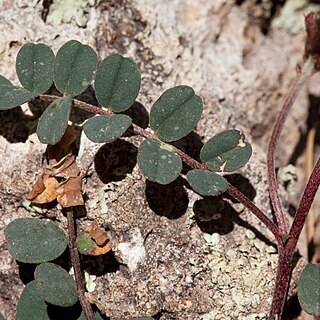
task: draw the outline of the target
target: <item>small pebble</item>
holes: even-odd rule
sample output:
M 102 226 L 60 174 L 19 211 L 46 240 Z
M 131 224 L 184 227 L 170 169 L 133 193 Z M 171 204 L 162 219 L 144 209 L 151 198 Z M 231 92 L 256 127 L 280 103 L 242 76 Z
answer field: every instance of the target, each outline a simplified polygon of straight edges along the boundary
M 256 238 L 256 235 L 250 230 L 246 230 L 245 234 L 248 239 L 252 240 Z
M 217 233 L 213 233 L 211 236 L 211 245 L 215 246 L 215 245 L 219 244 L 220 240 L 220 235 Z
M 228 251 L 227 249 L 226 255 L 229 259 L 230 260 L 235 260 L 237 256 L 237 252 L 233 249 L 229 249 Z

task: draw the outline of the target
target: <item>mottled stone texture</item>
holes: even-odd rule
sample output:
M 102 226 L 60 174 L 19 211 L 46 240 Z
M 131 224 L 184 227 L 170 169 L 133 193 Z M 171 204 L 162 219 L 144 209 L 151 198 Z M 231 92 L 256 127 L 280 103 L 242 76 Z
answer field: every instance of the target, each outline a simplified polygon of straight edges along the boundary
M 120 0 L 102 1 L 96 7 L 91 0 L 82 10 L 81 21 L 86 27 L 78 27 L 76 18 L 69 23 L 53 25 L 40 19 L 45 13 L 41 1 L 17 0 L 5 0 L 0 3 L 0 73 L 17 83 L 14 66 L 15 57 L 19 48 L 28 41 L 46 43 L 56 51 L 66 40 L 76 39 L 96 48 L 101 59 L 112 52 L 119 52 L 134 59 L 142 72 L 142 88 L 137 100 L 140 104 L 134 110 L 135 120 L 144 123 L 140 118 L 164 90 L 178 84 L 191 85 L 204 100 L 204 112 L 195 132 L 179 142 L 179 146 L 191 154 L 197 154 L 202 144 L 214 134 L 227 128 L 241 128 L 253 146 L 253 155 L 248 165 L 240 172 L 230 176 L 230 181 L 241 188 L 260 207 L 270 213 L 265 171 L 266 143 L 278 109 L 295 76 L 295 65 L 302 60 L 304 32 L 292 36 L 282 30 L 269 28 L 270 6 L 258 6 L 255 1 L 210 0 Z M 97 274 L 95 290 L 89 296 L 113 320 L 121 320 L 140 315 L 158 315 L 157 319 L 265 319 L 270 305 L 277 258 L 273 246 L 274 240 L 262 224 L 241 205 L 227 197 L 204 199 L 193 193 L 182 177 L 168 186 L 162 186 L 146 181 L 136 166 L 137 148 L 141 140 L 136 137 L 129 137 L 104 145 L 94 145 L 82 135 L 78 161 L 86 175 L 84 185 L 88 200 L 86 204 L 87 217 L 81 219 L 80 224 L 85 225 L 94 219 L 109 232 L 113 246 L 113 254 L 101 259 L 91 259 L 84 261 L 88 273 Z M 15 306 L 23 287 L 16 262 L 8 255 L 2 229 L 15 217 L 38 216 L 21 206 L 26 194 L 42 169 L 42 159 L 45 146 L 41 145 L 35 135 L 36 122 L 43 105 L 33 105 L 0 113 L 0 231 L 0 310 L 8 320 L 14 319 Z M 288 162 L 299 139 L 307 114 L 307 98 L 303 94 L 289 119 L 279 158 L 281 166 Z M 57 216 L 57 222 L 65 228 L 65 218 L 56 208 L 46 212 L 49 217 Z M 58 10 L 60 0 L 49 8 L 48 21 L 54 21 L 51 10 Z M 90 101 L 90 91 L 86 97 Z

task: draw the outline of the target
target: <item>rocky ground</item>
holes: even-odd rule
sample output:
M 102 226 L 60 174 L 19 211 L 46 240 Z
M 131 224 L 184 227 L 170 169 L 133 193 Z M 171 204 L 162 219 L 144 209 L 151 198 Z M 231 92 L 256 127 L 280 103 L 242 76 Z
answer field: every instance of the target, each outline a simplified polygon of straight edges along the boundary
M 294 79 L 296 63 L 301 63 L 304 48 L 303 13 L 316 8 L 303 1 L 286 1 L 184 0 L 132 0 L 88 1 L 82 0 L 54 1 L 3 0 L 0 5 L 0 74 L 17 83 L 14 65 L 17 51 L 26 42 L 44 42 L 56 51 L 66 40 L 75 39 L 96 48 L 100 59 L 113 52 L 118 52 L 135 60 L 142 74 L 142 88 L 137 100 L 147 112 L 164 90 L 179 84 L 191 85 L 204 102 L 204 113 L 195 131 L 180 143 L 181 148 L 194 153 L 214 134 L 225 129 L 237 128 L 243 131 L 253 147 L 253 154 L 249 164 L 237 174 L 231 176 L 230 181 L 244 190 L 258 206 L 271 214 L 266 181 L 266 150 L 269 134 L 280 106 Z M 85 261 L 86 270 L 91 276 L 91 300 L 96 301 L 99 309 L 113 320 L 121 320 L 136 316 L 149 315 L 161 320 L 178 319 L 266 319 L 270 305 L 277 259 L 273 238 L 263 225 L 241 205 L 228 198 L 203 198 L 191 191 L 182 177 L 168 186 L 162 186 L 146 181 L 136 165 L 137 147 L 142 139 L 135 137 L 129 137 L 104 145 L 92 144 L 82 134 L 78 162 L 87 174 L 84 184 L 88 200 L 86 204 L 87 217 L 80 219 L 83 226 L 94 220 L 109 232 L 114 252 L 102 258 Z M 26 281 L 23 275 L 26 267 L 18 264 L 7 252 L 3 228 L 16 217 L 39 216 L 28 208 L 24 198 L 43 169 L 44 146 L 39 142 L 35 134 L 36 123 L 44 106 L 28 105 L 0 113 L 0 304 L 0 310 L 7 320 L 14 319 L 16 304 Z M 319 96 L 320 88 L 316 76 L 301 94 L 288 120 L 278 154 L 277 164 L 281 166 L 291 163 L 297 167 L 298 183 L 293 195 L 282 189 L 287 208 L 296 205 L 303 182 L 304 144 L 308 121 L 310 100 Z M 55 206 L 43 214 L 65 227 L 65 218 Z M 210 216 L 214 207 L 219 215 Z

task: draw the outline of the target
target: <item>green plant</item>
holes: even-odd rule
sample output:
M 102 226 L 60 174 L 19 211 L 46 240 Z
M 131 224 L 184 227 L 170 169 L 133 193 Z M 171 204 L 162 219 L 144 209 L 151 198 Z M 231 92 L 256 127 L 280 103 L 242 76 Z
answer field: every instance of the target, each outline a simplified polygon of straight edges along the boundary
M 37 133 L 41 142 L 52 146 L 49 166 L 34 188 L 29 200 L 38 203 L 46 203 L 56 199 L 65 209 L 68 221 L 68 242 L 61 230 L 48 222 L 32 219 L 21 219 L 10 222 L 5 231 L 10 253 L 18 260 L 30 263 L 40 263 L 35 270 L 35 280 L 26 286 L 18 304 L 17 314 L 21 319 L 25 319 L 23 312 L 27 305 L 32 305 L 34 312 L 42 312 L 44 320 L 46 302 L 63 306 L 73 305 L 79 299 L 87 319 L 98 319 L 99 315 L 94 315 L 84 292 L 77 243 L 82 253 L 92 252 L 94 245 L 101 246 L 93 234 L 76 238 L 74 207 L 83 204 L 80 171 L 75 164 L 74 157 L 67 151 L 72 139 L 68 129 L 69 116 L 73 106 L 96 115 L 83 123 L 83 130 L 89 139 L 98 143 L 110 142 L 120 137 L 128 130 L 146 139 L 140 145 L 138 155 L 138 166 L 149 180 L 161 184 L 169 184 L 181 174 L 183 161 L 191 168 L 185 176 L 193 190 L 204 196 L 215 196 L 226 192 L 241 202 L 267 226 L 277 241 L 279 257 L 277 276 L 269 319 L 279 319 L 282 314 L 292 268 L 292 261 L 300 233 L 320 182 L 320 159 L 316 164 L 299 204 L 294 221 L 289 231 L 285 223 L 284 212 L 278 191 L 275 173 L 274 155 L 284 121 L 305 80 L 319 69 L 319 53 L 320 26 L 318 16 L 312 13 L 305 17 L 308 35 L 305 60 L 297 81 L 290 92 L 279 115 L 270 141 L 268 153 L 268 172 L 270 196 L 277 222 L 273 221 L 242 193 L 228 182 L 220 173 L 235 171 L 246 164 L 253 151 L 242 133 L 237 130 L 228 130 L 217 134 L 206 142 L 200 151 L 200 163 L 170 143 L 184 137 L 194 129 L 202 114 L 202 101 L 189 86 L 177 86 L 164 92 L 151 108 L 150 117 L 150 128 L 146 130 L 134 124 L 129 116 L 119 113 L 127 110 L 134 102 L 140 89 L 141 77 L 137 67 L 133 61 L 118 54 L 111 55 L 98 64 L 97 56 L 93 49 L 73 39 L 62 46 L 55 56 L 49 47 L 41 44 L 28 44 L 22 47 L 17 57 L 16 70 L 22 87 L 15 87 L 6 79 L 0 76 L 0 110 L 10 109 L 36 98 L 50 103 L 39 119 Z M 60 267 L 50 262 L 64 251 L 67 241 L 76 282 Z M 74 98 L 87 89 L 94 77 L 95 94 L 100 106 L 94 106 Z M 304 301 L 308 273 L 314 273 L 319 278 L 319 271 L 309 267 L 301 279 L 300 300 Z M 43 94 L 53 85 L 59 90 L 61 96 Z M 43 234 L 53 235 L 49 243 L 55 246 L 46 251 L 47 238 L 43 239 Z M 66 293 L 65 299 L 59 300 L 56 291 Z M 317 308 L 305 307 L 307 311 L 315 312 L 319 312 Z M 68 289 L 63 285 L 68 282 Z

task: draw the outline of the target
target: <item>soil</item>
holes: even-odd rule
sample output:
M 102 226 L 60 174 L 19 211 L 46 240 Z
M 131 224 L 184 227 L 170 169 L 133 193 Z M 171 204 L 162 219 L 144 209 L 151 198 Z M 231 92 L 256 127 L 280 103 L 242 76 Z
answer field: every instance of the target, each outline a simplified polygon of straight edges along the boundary
M 58 1 L 3 0 L 0 4 L 0 74 L 18 84 L 14 66 L 16 54 L 21 46 L 27 42 L 39 42 L 47 44 L 56 52 L 61 45 L 72 38 L 95 47 L 101 60 L 112 52 L 118 52 L 135 60 L 142 74 L 141 90 L 132 112 L 134 120 L 142 125 L 148 122 L 147 112 L 164 90 L 179 84 L 191 85 L 204 101 L 204 111 L 195 131 L 179 142 L 179 147 L 195 157 L 205 141 L 222 130 L 236 128 L 243 131 L 253 148 L 252 158 L 242 170 L 227 178 L 272 217 L 267 187 L 266 166 L 267 142 L 279 108 L 295 77 L 295 66 L 302 61 L 305 36 L 303 27 L 292 33 L 289 26 L 273 25 L 274 17 L 280 16 L 290 1 L 180 0 L 161 0 Z M 80 132 L 78 163 L 85 174 L 84 187 L 88 199 L 85 206 L 86 216 L 79 220 L 81 228 L 94 220 L 108 232 L 113 246 L 112 252 L 102 257 L 83 260 L 86 272 L 94 276 L 90 298 L 108 319 L 121 320 L 139 316 L 152 316 L 160 320 L 179 319 L 266 319 L 270 306 L 277 262 L 275 240 L 262 224 L 240 204 L 228 197 L 204 198 L 191 191 L 183 177 L 164 187 L 146 180 L 136 165 L 137 148 L 142 140 L 136 136 L 126 137 L 109 144 L 100 145 L 92 143 Z M 43 169 L 45 146 L 40 143 L 35 133 L 37 121 L 45 105 L 38 102 L 0 113 L 0 215 L 0 311 L 7 320 L 14 319 L 16 305 L 24 286 L 30 279 L 24 276 L 28 268 L 16 262 L 7 251 L 3 230 L 13 220 L 19 217 L 40 217 L 26 206 L 25 197 Z M 282 193 L 287 209 L 296 206 L 304 181 L 304 152 L 311 107 L 319 97 L 318 77 L 314 77 L 299 97 L 285 127 L 277 158 L 277 166 L 292 164 L 296 167 L 298 180 L 292 195 L 283 186 Z M 57 207 L 52 206 L 40 216 L 52 219 L 62 227 L 66 228 L 66 220 Z M 302 10 L 291 12 L 292 17 L 303 21 Z M 294 276 L 290 295 L 294 295 L 298 276 Z M 90 89 L 82 98 L 95 102 Z M 74 114 L 76 122 L 87 116 Z M 303 241 L 300 252 L 305 253 Z M 293 218 L 288 214 L 288 223 Z

